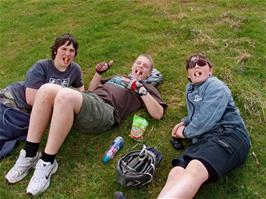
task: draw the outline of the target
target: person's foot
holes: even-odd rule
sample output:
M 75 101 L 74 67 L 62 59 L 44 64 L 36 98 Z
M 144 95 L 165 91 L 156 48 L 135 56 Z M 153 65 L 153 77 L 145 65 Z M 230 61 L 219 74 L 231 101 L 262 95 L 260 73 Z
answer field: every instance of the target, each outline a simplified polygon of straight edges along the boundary
M 26 152 L 23 148 L 20 152 L 19 156 L 15 164 L 9 171 L 6 175 L 5 177 L 7 181 L 7 182 L 12 184 L 17 182 L 21 180 L 28 174 L 30 169 L 34 167 L 41 156 L 41 153 L 37 152 L 36 156 L 34 157 L 26 157 Z
M 56 159 L 52 165 L 50 162 L 44 162 L 41 158 L 37 163 L 35 171 L 28 185 L 27 190 L 27 194 L 34 195 L 32 196 L 39 194 L 43 192 L 49 187 L 50 183 L 51 176 L 56 172 L 58 168 L 58 164 Z
M 116 191 L 114 194 L 114 198 L 117 199 L 126 199 L 126 198 L 122 192 Z

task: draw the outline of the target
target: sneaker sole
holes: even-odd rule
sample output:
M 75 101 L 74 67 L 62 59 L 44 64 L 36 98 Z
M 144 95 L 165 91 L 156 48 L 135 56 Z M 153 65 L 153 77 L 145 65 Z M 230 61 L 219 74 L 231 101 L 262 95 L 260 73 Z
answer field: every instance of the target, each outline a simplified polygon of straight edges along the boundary
M 31 167 L 25 171 L 22 175 L 14 180 L 9 180 L 11 179 L 6 178 L 7 183 L 11 185 L 16 183 L 20 181 L 28 174 L 31 169 L 35 169 L 37 163 L 41 156 L 41 154 L 37 155 L 39 156 L 33 164 L 32 167 Z

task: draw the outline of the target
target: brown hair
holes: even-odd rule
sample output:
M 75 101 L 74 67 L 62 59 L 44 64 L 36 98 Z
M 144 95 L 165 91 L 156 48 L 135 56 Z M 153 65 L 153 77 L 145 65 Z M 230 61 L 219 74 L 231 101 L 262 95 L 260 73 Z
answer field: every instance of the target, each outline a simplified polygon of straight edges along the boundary
M 64 45 L 65 43 L 68 46 L 72 44 L 75 50 L 75 56 L 77 55 L 78 45 L 78 43 L 74 36 L 69 33 L 64 33 L 64 34 L 56 38 L 56 39 L 53 45 L 50 47 L 51 51 L 51 56 L 54 61 L 56 54 L 59 47 Z
M 192 58 L 194 57 L 198 57 L 196 58 L 201 59 L 207 62 L 209 66 L 209 67 L 213 67 L 212 63 L 211 63 L 207 57 L 208 56 L 204 56 L 206 55 L 199 53 L 195 53 L 197 54 L 192 54 L 188 59 L 187 57 L 186 64 L 186 69 L 190 68 L 189 67 L 189 63 L 190 63 Z

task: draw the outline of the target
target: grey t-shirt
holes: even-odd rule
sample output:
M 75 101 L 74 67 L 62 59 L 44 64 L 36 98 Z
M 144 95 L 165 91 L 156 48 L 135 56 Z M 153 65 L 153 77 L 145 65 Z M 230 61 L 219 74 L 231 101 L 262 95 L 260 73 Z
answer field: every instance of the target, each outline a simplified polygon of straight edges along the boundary
M 7 87 L 11 92 L 16 102 L 18 108 L 22 109 L 26 109 L 30 110 L 32 108 L 26 103 L 25 94 L 25 89 L 28 88 L 39 89 L 43 84 L 48 83 L 52 83 L 60 85 L 64 87 L 73 87 L 78 88 L 82 86 L 83 84 L 81 68 L 77 63 L 73 62 L 69 65 L 67 69 L 63 72 L 60 71 L 56 68 L 52 59 L 44 59 L 36 62 L 27 72 L 25 81 L 15 82 L 17 83 L 12 84 Z
M 105 82 L 94 90 L 93 93 L 97 94 L 103 101 L 109 104 L 114 107 L 114 116 L 117 123 L 120 124 L 122 120 L 128 116 L 142 107 L 144 107 L 144 104 L 141 98 L 136 95 L 133 91 L 129 90 L 122 80 L 123 76 L 116 76 L 112 78 Z M 162 105 L 165 110 L 167 106 L 163 100 L 162 100 L 158 91 L 153 85 L 145 83 L 142 82 L 144 87 L 146 88 L 149 93 L 153 96 L 158 103 Z

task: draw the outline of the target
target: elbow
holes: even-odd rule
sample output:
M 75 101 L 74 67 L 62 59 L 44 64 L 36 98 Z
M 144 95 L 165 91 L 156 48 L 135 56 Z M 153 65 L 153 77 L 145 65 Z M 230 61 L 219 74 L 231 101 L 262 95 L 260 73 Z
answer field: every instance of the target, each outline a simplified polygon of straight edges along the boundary
M 89 86 L 88 88 L 88 92 L 89 90 L 90 92 L 94 90 L 96 90 L 91 86 Z
M 164 114 L 164 110 L 163 109 L 157 112 L 150 116 L 153 117 L 151 118 L 158 120 L 162 119 L 162 118 Z

